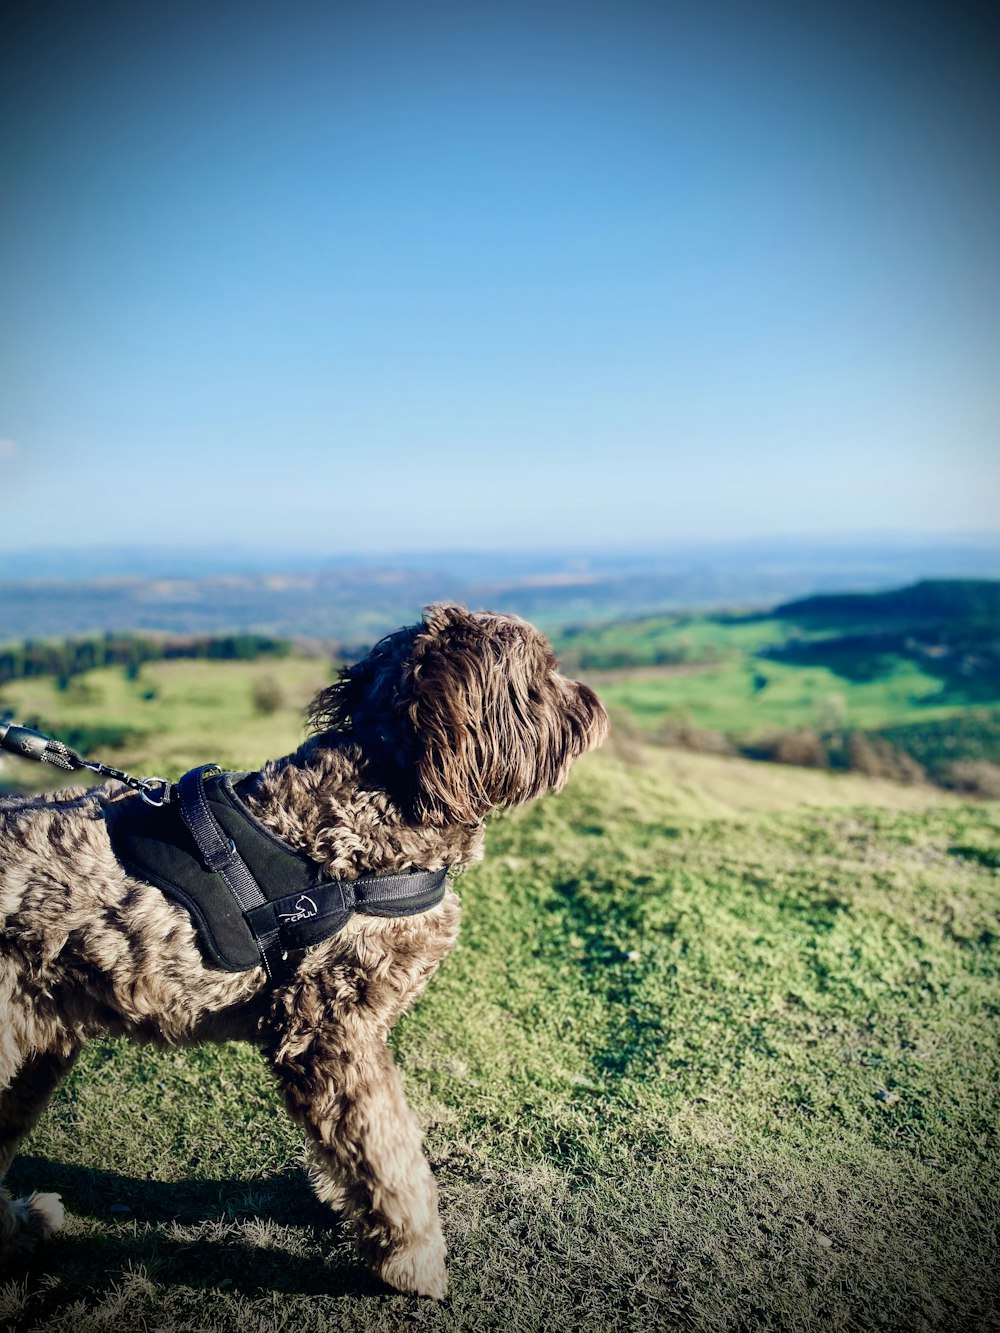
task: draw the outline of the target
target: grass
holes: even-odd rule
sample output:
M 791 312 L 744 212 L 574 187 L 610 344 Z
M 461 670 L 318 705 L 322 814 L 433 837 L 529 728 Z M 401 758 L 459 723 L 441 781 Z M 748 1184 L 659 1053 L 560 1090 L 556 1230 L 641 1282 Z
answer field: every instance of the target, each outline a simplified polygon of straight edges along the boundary
M 942 764 L 956 760 L 995 760 L 990 708 L 1000 711 L 1000 680 L 996 672 L 995 627 L 987 621 L 964 624 L 960 615 L 941 640 L 946 656 L 921 656 L 914 646 L 921 636 L 920 621 L 914 621 L 912 644 L 905 617 L 866 623 L 855 608 L 853 620 L 846 612 L 824 617 L 659 616 L 564 631 L 555 641 L 566 662 L 596 684 L 620 723 L 654 738 L 681 727 L 722 734 L 733 745 L 750 749 L 769 735 L 805 729 L 830 737 L 854 730 L 883 734 L 938 776 L 947 776 Z M 871 598 L 817 599 L 817 605 L 859 602 L 867 613 L 884 603 L 904 607 L 919 588 Z M 995 584 L 988 584 L 963 587 L 970 599 L 995 596 Z M 895 634 L 881 636 L 891 626 Z
M 960 716 L 964 709 L 946 704 L 934 705 L 941 684 L 908 662 L 897 660 L 878 680 L 849 683 L 826 668 L 735 658 L 697 670 L 650 669 L 641 673 L 606 673 L 594 678 L 605 701 L 633 726 L 652 733 L 671 721 L 686 720 L 701 728 L 719 731 L 740 741 L 772 731 L 805 727 L 824 730 L 848 726 L 873 729 Z M 763 688 L 755 688 L 755 677 L 767 680 Z
M 61 1189 L 69 1210 L 68 1228 L 23 1271 L 0 1273 L 0 1324 L 13 1330 L 201 1330 L 569 1329 L 984 1329 L 997 1326 L 1000 1201 L 995 1110 L 1000 1089 L 1000 884 L 997 807 L 862 778 L 652 749 L 624 735 L 579 764 L 565 793 L 492 820 L 487 861 L 459 881 L 466 912 L 461 944 L 392 1041 L 441 1189 L 452 1291 L 443 1307 L 388 1292 L 357 1267 L 345 1236 L 312 1198 L 297 1166 L 301 1149 L 257 1056 L 235 1045 L 163 1054 L 115 1042 L 92 1045 L 11 1170 L 12 1189 Z M 163 715 L 180 729 L 165 749 L 149 723 L 140 765 L 165 770 L 230 749 L 226 760 L 241 766 L 295 743 L 294 708 L 255 720 L 244 665 L 158 664 Z M 143 713 L 122 682 L 119 705 Z
M 725 618 L 676 614 L 610 622 L 605 624 L 567 629 L 554 633 L 553 644 L 569 668 L 588 670 L 678 662 L 711 661 L 783 642 L 788 636 L 788 626 L 779 620 L 760 617 Z
M 294 747 L 301 738 L 303 710 L 316 691 L 331 679 L 330 665 L 322 659 L 291 657 L 278 661 L 266 658 L 251 662 L 222 663 L 202 660 L 163 661 L 145 664 L 136 680 L 130 680 L 122 668 L 104 668 L 73 679 L 64 691 L 49 677 L 11 682 L 3 687 L 1 703 L 21 721 L 35 718 L 42 727 L 65 735 L 77 729 L 91 733 L 98 742 L 100 730 L 112 723 L 126 734 L 111 754 L 98 743 L 87 749 L 95 758 L 108 758 L 116 767 L 156 769 L 173 779 L 195 764 L 213 760 L 228 768 L 251 768 Z M 279 705 L 271 712 L 260 712 L 254 702 L 255 691 L 264 682 L 278 685 Z M 29 783 L 38 781 L 38 766 L 12 759 L 8 776 Z

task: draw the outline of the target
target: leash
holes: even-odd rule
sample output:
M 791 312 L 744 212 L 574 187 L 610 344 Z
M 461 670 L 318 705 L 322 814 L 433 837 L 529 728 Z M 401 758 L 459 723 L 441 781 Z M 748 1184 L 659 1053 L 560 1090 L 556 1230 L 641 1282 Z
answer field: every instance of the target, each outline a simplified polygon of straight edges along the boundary
M 57 739 L 31 728 L 14 723 L 8 716 L 0 720 L 0 748 L 18 756 L 49 764 L 64 771 L 87 770 L 119 781 L 139 793 L 146 804 L 159 808 L 169 801 L 171 785 L 168 780 L 158 777 L 137 778 L 113 767 L 98 761 L 85 759 L 76 751 Z

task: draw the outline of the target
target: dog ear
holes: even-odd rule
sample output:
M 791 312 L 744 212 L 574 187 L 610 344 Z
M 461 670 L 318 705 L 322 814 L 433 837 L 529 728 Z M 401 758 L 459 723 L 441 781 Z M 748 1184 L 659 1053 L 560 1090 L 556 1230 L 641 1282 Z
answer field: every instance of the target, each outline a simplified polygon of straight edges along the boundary
M 422 632 L 414 640 L 405 691 L 408 715 L 416 740 L 414 814 L 429 822 L 479 822 L 492 808 L 520 803 L 564 783 L 573 759 L 602 740 L 607 728 L 607 717 L 594 692 L 559 675 L 556 659 L 546 640 L 533 627 L 515 617 L 472 613 L 459 606 L 437 604 L 427 609 Z
M 360 661 L 342 669 L 334 683 L 318 693 L 307 708 L 307 718 L 313 732 L 336 730 L 351 736 L 375 763 L 403 772 L 412 767 L 415 754 L 414 740 L 405 719 L 405 699 L 401 693 L 415 638 L 423 627 L 411 626 L 384 638 Z

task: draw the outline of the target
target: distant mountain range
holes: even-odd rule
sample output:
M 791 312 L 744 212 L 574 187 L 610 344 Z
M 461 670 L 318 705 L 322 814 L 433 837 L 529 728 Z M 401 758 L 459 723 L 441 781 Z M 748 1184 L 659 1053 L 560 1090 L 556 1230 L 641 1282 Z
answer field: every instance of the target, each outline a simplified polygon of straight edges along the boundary
M 923 578 L 1000 578 L 1000 541 L 907 542 L 872 539 L 847 542 L 766 541 L 694 545 L 643 551 L 401 554 L 383 557 L 277 557 L 254 550 L 54 549 L 0 555 L 0 641 L 75 635 L 111 630 L 198 633 L 258 632 L 336 640 L 346 645 L 367 643 L 415 617 L 424 603 L 445 599 L 521 614 L 548 628 L 679 609 L 756 608 L 823 593 L 881 590 Z

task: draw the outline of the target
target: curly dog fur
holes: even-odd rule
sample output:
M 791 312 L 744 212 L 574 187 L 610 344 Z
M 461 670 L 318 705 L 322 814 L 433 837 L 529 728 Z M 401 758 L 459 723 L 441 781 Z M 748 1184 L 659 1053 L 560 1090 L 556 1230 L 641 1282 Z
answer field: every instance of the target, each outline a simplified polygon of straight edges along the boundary
M 362 1257 L 385 1281 L 402 1290 L 440 1298 L 446 1293 L 445 1254 L 434 1181 L 421 1150 L 421 1136 L 386 1044 L 387 1032 L 420 992 L 458 937 L 460 906 L 454 890 L 424 915 L 396 919 L 356 915 L 339 935 L 302 952 L 289 979 L 271 986 L 262 969 L 230 974 L 207 965 L 187 911 L 123 870 L 111 851 L 101 803 L 137 799 L 115 783 L 101 788 L 0 801 L 0 1179 L 87 1036 L 112 1033 L 170 1045 L 239 1038 L 259 1045 L 273 1070 L 289 1110 L 312 1141 L 312 1179 L 319 1198 L 353 1219 Z M 468 866 L 483 856 L 483 819 L 492 809 L 524 802 L 564 782 L 573 759 L 602 741 L 608 724 L 604 710 L 592 691 L 562 676 L 546 639 L 520 619 L 438 604 L 418 624 L 391 635 L 312 702 L 313 735 L 300 749 L 243 780 L 240 792 L 258 818 L 330 877 L 351 878 L 367 873 Z M 13 1201 L 0 1193 L 0 1257 L 24 1252 L 61 1226 L 62 1205 L 51 1193 Z

